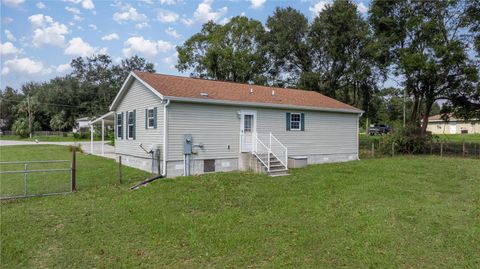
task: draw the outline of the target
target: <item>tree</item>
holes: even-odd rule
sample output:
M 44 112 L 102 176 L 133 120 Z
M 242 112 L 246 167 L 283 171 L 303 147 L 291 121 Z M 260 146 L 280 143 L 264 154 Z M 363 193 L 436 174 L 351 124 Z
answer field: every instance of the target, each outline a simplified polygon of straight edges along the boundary
M 3 91 L 0 91 L 0 119 L 3 121 L 0 127 L 2 131 L 10 130 L 13 123 L 14 123 L 16 116 L 15 117 L 16 111 L 16 106 L 20 103 L 23 98 L 23 95 L 19 93 L 12 88 L 7 86 Z
M 267 30 L 266 34 L 265 51 L 267 52 L 270 64 L 269 74 L 274 84 L 293 86 L 302 85 L 304 89 L 308 89 L 316 84 L 304 82 L 308 79 L 308 75 L 312 70 L 312 59 L 311 50 L 308 38 L 309 26 L 308 19 L 299 11 L 290 7 L 285 8 L 276 8 L 272 16 L 269 16 L 266 23 Z
M 475 85 L 478 79 L 478 71 L 468 56 L 466 42 L 462 35 L 462 19 L 460 15 L 465 3 L 461 1 L 421 1 L 417 0 L 387 1 L 374 0 L 372 4 L 370 21 L 375 33 L 376 41 L 385 48 L 379 55 L 384 68 L 393 67 L 395 73 L 404 78 L 404 85 L 413 100 L 413 106 L 410 118 L 410 122 L 412 126 L 418 127 L 420 134 L 425 134 L 432 108 L 437 100 L 455 100 L 462 96 L 469 95 L 475 91 Z
M 130 72 L 131 71 L 140 71 L 155 72 L 153 64 L 140 57 L 135 55 L 130 58 L 122 60 L 121 64 L 117 65 L 113 64 L 109 55 L 94 55 L 90 57 L 72 59 L 71 65 L 73 70 L 71 76 L 79 82 L 81 96 L 89 102 L 86 114 L 86 116 L 92 116 L 105 113 L 118 92 L 121 86 Z
M 375 89 L 377 80 L 374 70 L 374 62 L 370 53 L 370 35 L 367 22 L 363 19 L 357 10 L 356 4 L 350 1 L 337 0 L 327 6 L 315 19 L 311 26 L 309 34 L 314 62 L 314 69 L 318 77 L 318 90 L 327 95 L 338 99 L 349 104 L 367 109 L 369 101 Z
M 259 21 L 247 18 L 243 16 L 233 17 L 227 24 L 223 25 L 216 24 L 211 21 L 203 25 L 201 32 L 196 34 L 191 37 L 182 45 L 177 47 L 178 57 L 178 62 L 176 67 L 180 72 L 192 71 L 191 75 L 195 77 L 246 83 L 251 82 L 258 84 L 266 84 L 265 72 L 267 68 L 267 62 L 261 47 L 264 41 L 265 31 L 263 25 Z

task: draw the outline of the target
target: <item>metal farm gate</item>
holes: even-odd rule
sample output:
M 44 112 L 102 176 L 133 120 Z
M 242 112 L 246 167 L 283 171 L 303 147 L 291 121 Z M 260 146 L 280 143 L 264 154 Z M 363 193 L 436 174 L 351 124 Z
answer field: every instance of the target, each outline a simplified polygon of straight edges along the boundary
M 72 160 L 52 160 L 32 161 L 0 162 L 0 200 L 55 195 L 69 193 L 76 190 L 76 162 L 75 153 Z M 3 167 L 8 167 L 10 170 L 4 170 Z

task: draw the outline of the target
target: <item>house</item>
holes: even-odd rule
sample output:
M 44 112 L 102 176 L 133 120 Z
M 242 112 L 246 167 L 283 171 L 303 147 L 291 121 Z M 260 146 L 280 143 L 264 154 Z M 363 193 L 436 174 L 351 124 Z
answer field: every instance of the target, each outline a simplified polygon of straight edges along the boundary
M 272 175 L 283 175 L 289 168 L 309 164 L 332 162 L 340 162 L 358 159 L 358 120 L 362 111 L 346 104 L 312 91 L 261 86 L 141 72 L 131 72 L 111 105 L 110 110 L 115 112 L 115 153 L 121 157 L 124 164 L 150 171 L 159 172 L 165 176 L 171 177 L 217 171 L 248 170 L 265 171 Z
M 76 119 L 74 129 L 73 127 L 72 132 L 76 133 L 79 132 L 84 132 L 88 131 L 90 127 L 89 122 L 90 122 L 90 118 L 88 117 L 84 117 Z
M 450 115 L 448 121 L 442 119 L 442 115 L 436 115 L 429 117 L 428 121 L 427 130 L 434 134 L 480 134 L 480 119 L 465 120 L 456 118 Z

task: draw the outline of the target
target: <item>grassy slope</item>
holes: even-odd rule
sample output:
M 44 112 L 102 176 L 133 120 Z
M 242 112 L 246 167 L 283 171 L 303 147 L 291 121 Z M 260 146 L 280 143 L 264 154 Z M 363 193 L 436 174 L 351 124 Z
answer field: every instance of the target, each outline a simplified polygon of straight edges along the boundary
M 401 267 L 464 267 L 478 268 L 480 263 L 480 164 L 478 160 L 429 157 L 425 158 L 405 157 L 389 158 L 339 164 L 316 165 L 293 171 L 291 176 L 275 178 L 245 173 L 218 173 L 203 176 L 162 180 L 135 191 L 128 191 L 126 185 L 118 186 L 113 184 L 115 175 L 101 159 L 87 156 L 83 161 L 89 175 L 82 176 L 83 182 L 94 181 L 73 195 L 23 200 L 1 205 L 2 267 L 70 268 L 103 267 L 119 268 L 152 267 L 184 268 L 189 267 L 311 267 L 315 268 L 348 267 L 396 268 Z M 7 157 L 2 147 L 1 160 Z M 99 178 L 107 184 L 102 187 Z

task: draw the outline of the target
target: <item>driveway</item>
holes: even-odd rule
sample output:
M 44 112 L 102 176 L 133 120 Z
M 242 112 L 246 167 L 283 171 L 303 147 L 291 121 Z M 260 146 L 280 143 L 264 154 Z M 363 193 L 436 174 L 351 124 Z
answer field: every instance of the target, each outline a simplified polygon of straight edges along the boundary
M 0 140 L 0 146 L 27 145 L 63 145 L 61 146 L 79 145 L 86 154 L 91 154 L 104 157 L 115 159 L 116 157 L 114 150 L 114 147 L 104 143 L 104 154 L 102 155 L 102 141 L 93 141 L 93 152 L 91 152 L 90 142 L 38 142 L 28 141 L 6 140 Z

